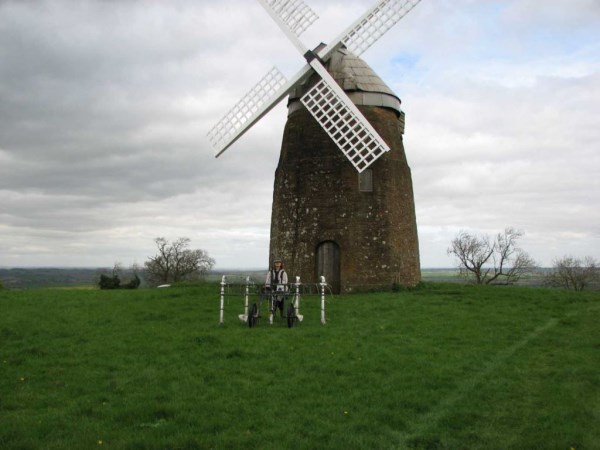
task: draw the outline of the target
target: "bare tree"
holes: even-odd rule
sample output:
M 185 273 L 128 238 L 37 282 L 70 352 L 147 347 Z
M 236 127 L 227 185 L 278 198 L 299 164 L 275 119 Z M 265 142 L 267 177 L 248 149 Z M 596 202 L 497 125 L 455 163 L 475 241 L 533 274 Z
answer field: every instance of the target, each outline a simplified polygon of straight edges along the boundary
M 215 260 L 210 257 L 206 251 L 199 249 L 193 250 L 188 248 L 190 244 L 190 239 L 185 237 L 180 238 L 171 243 L 163 237 L 154 239 L 159 253 L 145 262 L 145 270 L 149 280 L 156 283 L 168 283 L 197 278 L 201 277 L 214 266 Z
M 447 251 L 448 255 L 453 255 L 458 259 L 459 263 L 460 275 L 466 277 L 471 274 L 475 277 L 477 284 L 482 284 L 487 275 L 483 267 L 486 262 L 491 258 L 493 251 L 493 247 L 489 241 L 489 236 L 478 237 L 465 231 L 460 231 L 458 235 L 451 241 L 451 246 Z
M 467 278 L 474 277 L 476 284 L 509 284 L 517 282 L 523 275 L 533 272 L 536 265 L 534 260 L 525 252 L 517 246 L 518 240 L 523 236 L 521 232 L 510 227 L 505 229 L 503 233 L 498 233 L 493 241 L 487 235 L 477 236 L 466 231 L 461 231 L 452 241 L 447 253 L 457 258 L 460 275 Z
M 583 259 L 575 258 L 571 256 L 564 256 L 563 258 L 555 260 L 553 267 L 549 273 L 545 276 L 545 283 L 550 286 L 555 287 L 560 287 L 577 291 L 582 291 L 592 283 L 600 281 L 600 267 L 597 261 L 593 258 L 588 256 Z

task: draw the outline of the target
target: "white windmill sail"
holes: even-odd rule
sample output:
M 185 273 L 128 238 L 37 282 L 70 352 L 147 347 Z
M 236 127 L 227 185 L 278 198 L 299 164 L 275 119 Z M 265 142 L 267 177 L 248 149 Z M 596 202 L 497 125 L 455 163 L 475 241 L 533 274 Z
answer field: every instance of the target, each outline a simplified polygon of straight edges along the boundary
M 318 19 L 318 17 L 315 12 L 301 0 L 264 0 L 270 9 L 274 11 L 283 21 L 286 25 L 296 36 L 300 36 L 308 27 Z
M 357 170 L 360 173 L 385 152 L 389 150 L 388 144 L 383 143 L 377 133 L 365 126 L 362 119 L 351 110 L 340 96 L 332 89 L 330 84 L 322 80 L 308 91 L 300 100 Z
M 251 126 L 254 123 L 267 112 L 263 106 L 267 105 L 266 101 L 277 94 L 287 82 L 286 78 L 281 73 L 276 67 L 273 67 L 216 125 L 212 128 L 208 134 L 209 139 L 217 151 L 217 155 L 221 153 L 240 136 L 239 132 L 247 125 Z
M 286 35 L 308 62 L 289 82 L 281 82 L 282 76 L 274 75 L 272 71 L 209 132 L 209 136 L 217 151 L 218 156 L 289 93 L 296 85 L 307 78 L 313 69 L 319 74 L 322 80 L 302 97 L 301 101 L 360 173 L 390 148 L 387 145 L 321 63 L 328 59 L 333 51 L 341 45 L 345 45 L 357 55 L 362 53 L 422 0 L 380 0 L 330 44 L 316 53 L 309 51 L 299 39 L 300 34 L 317 19 L 316 14 L 301 0 L 258 0 Z
M 369 9 L 318 54 L 323 60 L 327 60 L 333 51 L 341 45 L 345 45 L 358 57 L 377 40 L 381 37 L 403 17 L 418 4 L 422 0 L 379 0 L 376 4 Z M 376 23 L 381 29 L 375 28 Z
M 347 48 L 351 50 L 356 56 L 359 56 L 381 37 L 418 4 L 422 0 L 382 0 L 361 17 L 350 30 L 344 36 L 341 40 Z

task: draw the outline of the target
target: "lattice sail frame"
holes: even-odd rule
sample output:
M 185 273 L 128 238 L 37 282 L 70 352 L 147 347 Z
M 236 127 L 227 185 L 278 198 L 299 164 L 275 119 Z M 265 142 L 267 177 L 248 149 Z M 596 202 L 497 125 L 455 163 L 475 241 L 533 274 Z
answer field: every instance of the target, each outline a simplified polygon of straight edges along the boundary
M 318 19 L 317 14 L 301 0 L 266 0 L 266 4 L 283 20 L 291 31 L 295 33 L 296 36 L 300 36 L 308 27 Z
M 384 153 L 389 151 L 389 147 L 366 127 L 362 123 L 361 119 L 353 112 L 325 81 L 321 80 L 304 95 L 300 100 L 357 170 L 359 174 Z
M 224 147 L 236 133 L 239 130 L 255 116 L 259 114 L 261 106 L 271 98 L 286 84 L 287 80 L 277 68 L 273 67 L 218 123 L 209 131 L 208 136 L 211 143 L 216 149 L 220 149 Z
M 383 0 L 353 27 L 342 40 L 343 44 L 348 48 L 357 56 L 359 56 L 415 7 L 422 0 Z

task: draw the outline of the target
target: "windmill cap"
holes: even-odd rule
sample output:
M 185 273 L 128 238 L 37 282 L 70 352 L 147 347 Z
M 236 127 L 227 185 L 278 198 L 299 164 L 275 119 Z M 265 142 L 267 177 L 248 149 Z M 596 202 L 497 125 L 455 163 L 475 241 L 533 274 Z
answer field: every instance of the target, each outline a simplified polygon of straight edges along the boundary
M 363 106 L 373 106 L 386 107 L 395 111 L 397 115 L 402 115 L 401 102 L 399 98 L 374 71 L 366 62 L 353 54 L 348 49 L 341 47 L 332 53 L 326 63 L 327 69 L 341 87 L 355 104 Z M 300 84 L 295 85 L 294 89 L 290 92 L 288 103 L 288 116 L 299 109 L 304 108 L 299 100 L 310 88 L 320 80 L 319 75 L 313 74 L 309 79 Z M 319 50 L 318 46 L 315 51 Z

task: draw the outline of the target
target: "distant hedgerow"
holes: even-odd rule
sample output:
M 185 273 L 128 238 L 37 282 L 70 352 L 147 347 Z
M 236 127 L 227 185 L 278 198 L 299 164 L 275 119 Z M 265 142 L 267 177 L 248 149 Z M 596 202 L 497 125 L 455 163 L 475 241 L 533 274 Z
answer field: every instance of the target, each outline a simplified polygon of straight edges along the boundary
M 141 283 L 141 281 L 137 274 L 134 274 L 134 277 L 128 282 L 124 284 L 121 284 L 121 281 L 118 275 L 114 275 L 110 276 L 109 275 L 101 274 L 100 279 L 98 284 L 100 289 L 135 289 L 139 287 Z
M 120 286 L 120 279 L 117 275 L 109 276 L 101 273 L 100 278 L 99 285 L 100 289 L 118 289 Z

